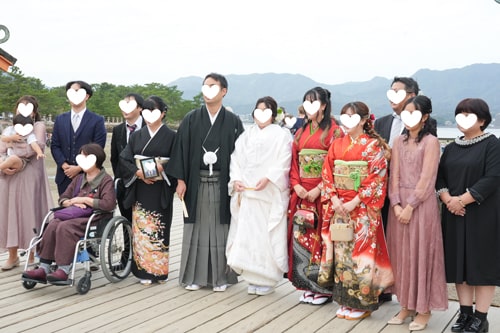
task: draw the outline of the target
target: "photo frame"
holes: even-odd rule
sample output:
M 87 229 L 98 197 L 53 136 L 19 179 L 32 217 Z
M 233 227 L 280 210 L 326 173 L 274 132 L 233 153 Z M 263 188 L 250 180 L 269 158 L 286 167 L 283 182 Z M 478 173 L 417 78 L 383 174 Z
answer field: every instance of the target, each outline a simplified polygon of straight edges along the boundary
M 159 172 L 156 165 L 156 161 L 155 158 L 151 157 L 152 158 L 145 158 L 140 160 L 140 165 L 145 179 L 150 179 L 160 177 Z

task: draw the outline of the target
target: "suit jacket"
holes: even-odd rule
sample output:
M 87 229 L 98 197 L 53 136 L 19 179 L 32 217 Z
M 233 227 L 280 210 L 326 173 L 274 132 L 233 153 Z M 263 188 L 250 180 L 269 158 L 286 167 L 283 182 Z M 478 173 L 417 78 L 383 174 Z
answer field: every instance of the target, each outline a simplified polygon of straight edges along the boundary
M 391 114 L 384 116 L 375 120 L 374 127 L 375 131 L 388 143 L 389 141 L 392 124 L 394 118 L 392 114 Z
M 51 153 L 57 165 L 56 179 L 55 177 L 56 184 L 61 184 L 66 178 L 61 165 L 65 162 L 72 165 L 77 165 L 75 159 L 82 145 L 89 143 L 96 143 L 100 145 L 104 148 L 106 141 L 106 130 L 103 117 L 94 113 L 87 109 L 84 114 L 83 118 L 81 119 L 79 127 L 75 134 L 71 122 L 71 112 L 66 112 L 57 116 L 54 122 L 51 145 Z
M 120 154 L 127 145 L 127 133 L 128 129 L 126 126 L 126 121 L 114 127 L 112 131 L 111 143 L 110 152 L 110 159 L 113 171 L 114 179 L 124 177 L 120 173 L 118 165 L 120 158 L 119 159 Z M 143 118 L 142 123 L 142 127 L 147 126 Z M 139 127 L 134 133 L 140 130 Z
M 121 178 L 121 175 L 119 175 L 118 166 L 119 160 L 119 156 L 122 150 L 126 147 L 127 143 L 127 135 L 126 131 L 128 130 L 126 126 L 126 121 L 113 128 L 111 141 L 110 154 L 110 159 L 115 179 L 117 178 Z

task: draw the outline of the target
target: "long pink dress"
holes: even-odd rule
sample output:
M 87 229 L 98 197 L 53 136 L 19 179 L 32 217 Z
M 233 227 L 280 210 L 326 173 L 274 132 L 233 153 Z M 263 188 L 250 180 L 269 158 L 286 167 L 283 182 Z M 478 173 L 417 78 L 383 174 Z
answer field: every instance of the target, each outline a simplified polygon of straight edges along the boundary
M 389 196 L 391 203 L 388 216 L 387 235 L 389 254 L 395 277 L 395 284 L 392 289 L 402 307 L 424 313 L 433 310 L 446 310 L 448 306 L 447 287 L 445 279 L 443 243 L 437 197 L 435 193 L 435 185 L 440 155 L 440 145 L 438 140 L 435 136 L 427 135 L 417 144 L 411 139 L 404 143 L 405 135 L 400 135 L 394 142 L 390 167 Z M 409 203 L 414 209 L 409 224 L 403 224 L 398 222 L 392 207 L 398 203 L 404 208 Z
M 27 164 L 23 170 L 13 175 L 7 175 L 0 172 L 0 253 L 11 247 L 17 247 L 21 249 L 27 248 L 31 239 L 36 235 L 34 231 L 39 232 L 44 217 L 50 208 L 54 207 L 53 199 L 51 194 L 45 166 L 45 159 L 36 159 L 36 154 Z M 45 149 L 46 137 L 46 128 L 44 122 L 39 121 L 34 124 L 34 133 L 37 139 L 37 142 L 44 152 Z M 31 146 L 26 148 L 31 150 Z M 5 148 L 3 144 L 1 149 Z

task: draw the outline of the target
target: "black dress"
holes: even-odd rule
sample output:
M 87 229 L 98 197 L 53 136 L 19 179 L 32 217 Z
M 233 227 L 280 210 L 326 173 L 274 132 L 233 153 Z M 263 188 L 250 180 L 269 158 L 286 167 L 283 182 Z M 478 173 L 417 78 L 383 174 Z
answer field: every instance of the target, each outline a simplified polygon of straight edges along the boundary
M 462 217 L 450 213 L 443 203 L 442 208 L 442 224 L 445 258 L 446 279 L 448 283 L 466 283 L 474 286 L 479 285 L 500 286 L 500 144 L 498 139 L 489 133 L 471 140 L 465 140 L 458 138 L 446 147 L 440 161 L 436 186 L 436 190 L 448 189 L 451 196 L 459 196 L 468 190 L 477 202 L 466 205 L 466 214 Z

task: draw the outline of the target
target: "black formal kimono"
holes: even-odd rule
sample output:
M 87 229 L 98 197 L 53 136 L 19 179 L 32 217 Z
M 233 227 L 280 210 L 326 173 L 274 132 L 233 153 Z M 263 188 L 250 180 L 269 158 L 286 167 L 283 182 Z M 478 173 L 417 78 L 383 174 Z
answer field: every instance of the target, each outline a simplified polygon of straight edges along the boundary
M 153 184 L 148 185 L 136 177 L 137 169 L 135 155 L 141 155 L 151 157 L 170 157 L 176 133 L 163 124 L 157 131 L 152 138 L 147 125 L 131 136 L 127 145 L 120 155 L 120 171 L 127 189 L 123 206 L 133 208 L 132 220 L 133 242 L 133 256 L 132 271 L 135 276 L 141 279 L 146 279 L 154 281 L 162 281 L 168 279 L 169 263 L 169 246 L 172 217 L 173 196 L 175 191 L 176 183 L 175 178 L 162 175 L 163 180 L 158 180 Z

